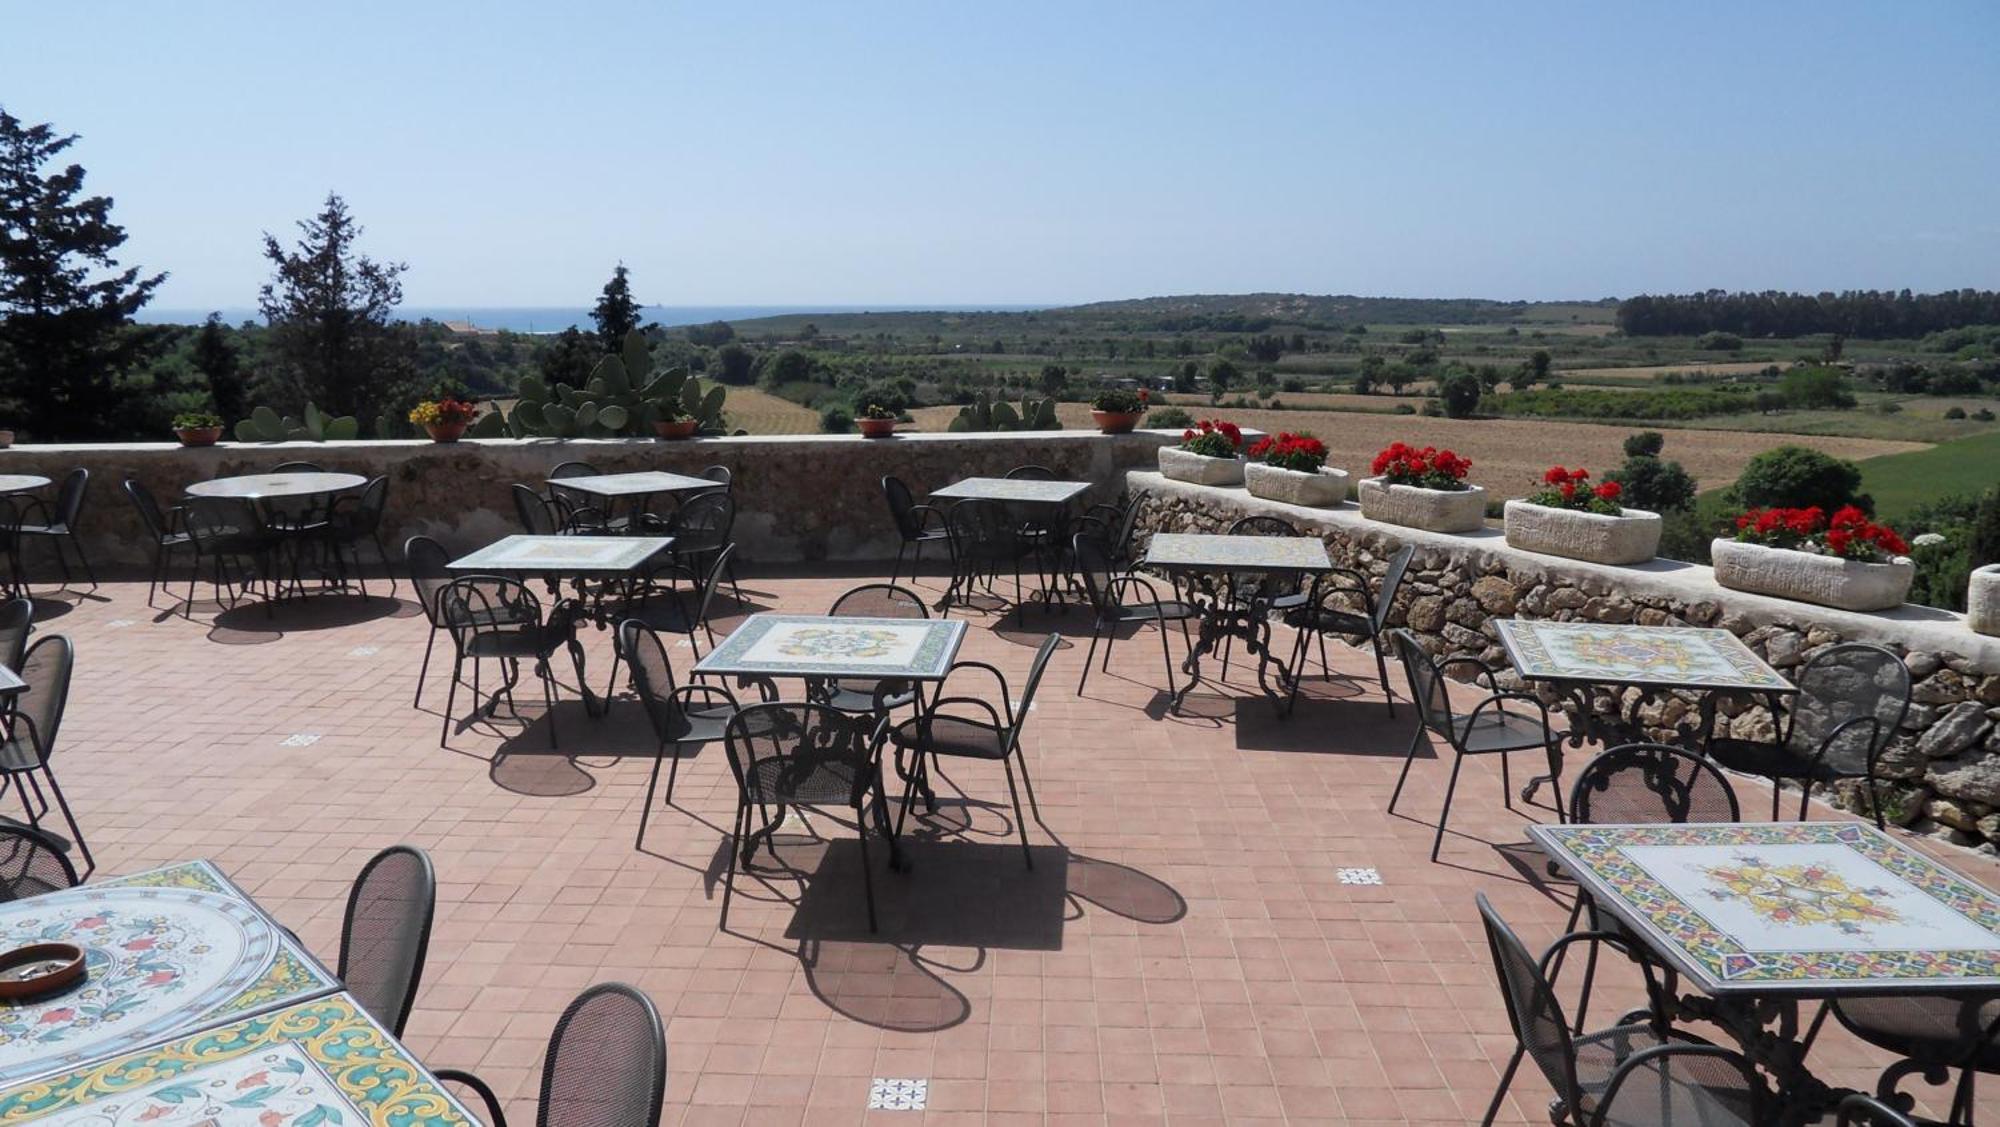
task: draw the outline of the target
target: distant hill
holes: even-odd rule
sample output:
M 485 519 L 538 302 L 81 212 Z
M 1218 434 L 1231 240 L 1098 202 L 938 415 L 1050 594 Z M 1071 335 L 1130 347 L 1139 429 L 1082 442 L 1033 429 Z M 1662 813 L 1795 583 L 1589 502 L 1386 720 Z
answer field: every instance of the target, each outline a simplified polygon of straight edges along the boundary
M 1435 324 L 1611 322 L 1618 306 L 1616 298 L 1592 302 L 1510 302 L 1481 299 L 1430 299 L 1267 293 L 1237 295 L 1179 295 L 1100 302 L 1068 307 L 1060 311 L 1078 317 L 1102 316 L 1164 320 L 1237 318 L 1267 320 L 1275 324 L 1311 326 L 1346 326 L 1358 323 Z

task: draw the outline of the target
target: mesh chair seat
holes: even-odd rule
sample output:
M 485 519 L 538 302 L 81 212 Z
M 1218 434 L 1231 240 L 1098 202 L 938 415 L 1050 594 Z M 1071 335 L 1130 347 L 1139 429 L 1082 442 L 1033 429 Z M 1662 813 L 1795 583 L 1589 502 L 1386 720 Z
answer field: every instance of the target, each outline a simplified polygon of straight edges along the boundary
M 464 649 L 466 657 L 486 657 L 542 658 L 548 656 L 569 641 L 573 634 L 573 625 L 562 620 L 545 625 L 529 622 L 516 625 L 503 622 L 495 611 L 466 642 Z
M 1636 1052 L 1659 1046 L 1709 1046 L 1709 1042 L 1685 1033 L 1661 1038 L 1651 1027 L 1642 1024 L 1617 1027 L 1575 1038 L 1575 1064 L 1581 1109 L 1586 1114 L 1601 1112 L 1605 1125 L 1656 1124 L 1666 1127 L 1681 1124 L 1723 1127 L 1730 1124 L 1753 1125 L 1771 1121 L 1760 1113 L 1759 1094 L 1748 1086 L 1741 1066 L 1715 1057 L 1680 1058 L 1662 1072 L 1628 1076 L 1608 1107 L 1602 1105 L 1613 1073 Z
M 1649 1024 L 1637 1023 L 1613 1027 L 1572 1037 L 1576 1076 L 1588 1110 L 1596 1107 L 1613 1074 L 1624 1060 L 1643 1049 L 1679 1042 L 1681 1038 L 1662 1038 Z
M 911 719 L 891 729 L 890 739 L 900 747 L 941 755 L 976 759 L 999 760 L 1007 755 L 1006 730 L 973 719 L 941 715 L 927 719 Z
M 673 710 L 672 716 L 663 719 L 660 732 L 663 744 L 719 742 L 723 740 L 729 721 L 738 710 L 733 706 L 720 705 L 707 708 L 685 708 Z
M 1372 635 L 1372 623 L 1370 617 L 1361 613 L 1322 606 L 1316 608 L 1308 605 L 1295 605 L 1286 611 L 1283 620 L 1285 624 L 1294 628 L 1309 628 L 1328 633 L 1363 635 Z
M 1495 708 L 1483 710 L 1476 716 L 1452 717 L 1456 741 L 1468 753 L 1507 751 L 1547 747 L 1549 735 L 1540 718 Z
M 0 826 L 0 901 L 15 901 L 73 887 L 79 882 L 74 868 L 64 855 L 61 843 L 33 826 Z
M 746 782 L 753 796 L 769 801 L 796 802 L 811 805 L 852 805 L 859 784 L 863 786 L 862 765 L 846 758 L 818 758 L 805 750 L 791 755 L 759 759 L 748 767 Z
M 883 681 L 844 679 L 829 682 L 824 697 L 816 698 L 831 707 L 844 712 L 873 712 L 877 710 L 876 694 Z M 882 697 L 881 708 L 886 711 L 915 704 L 916 694 L 912 687 Z M 899 680 L 892 684 L 903 684 Z
M 1191 604 L 1174 600 L 1165 600 L 1157 604 L 1119 605 L 1107 608 L 1106 618 L 1113 623 L 1171 621 L 1201 618 L 1203 611 Z
M 40 760 L 32 743 L 24 738 L 16 737 L 0 742 L 0 771 L 10 772 L 25 771 L 36 768 L 40 765 Z
M 2000 1072 L 2000 1045 L 1983 1036 L 2000 1018 L 2000 996 L 1967 997 L 1943 994 L 1845 998 L 1833 1002 L 1834 1015 L 1848 1030 L 1869 1043 L 1914 1060 L 1968 1067 L 1984 1072 Z

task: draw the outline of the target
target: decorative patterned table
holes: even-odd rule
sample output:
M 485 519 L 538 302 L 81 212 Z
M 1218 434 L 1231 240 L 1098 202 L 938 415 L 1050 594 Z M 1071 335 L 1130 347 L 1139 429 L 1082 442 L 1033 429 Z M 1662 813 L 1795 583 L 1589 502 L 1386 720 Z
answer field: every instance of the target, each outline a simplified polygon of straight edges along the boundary
M 0 1086 L 100 1061 L 119 1053 L 339 990 L 338 981 L 210 863 L 192 862 L 0 905 L 0 950 L 37 942 L 68 942 L 85 948 L 89 978 L 78 988 L 37 1003 L 0 1003 Z
M 1020 504 L 1065 505 L 1091 488 L 1091 483 L 1079 481 L 970 477 L 930 493 L 932 500 L 964 500 L 971 499 Z
M 1599 907 L 1611 911 L 1630 933 L 1703 992 L 1677 1000 L 1681 1016 L 1715 1022 L 1732 1033 L 1751 1057 L 1770 1069 L 1801 1118 L 1830 1106 L 1838 1096 L 1803 1068 L 1804 1047 L 1798 1040 L 1797 999 L 1871 993 L 1974 992 L 2000 990 L 2000 897 L 1866 824 L 1834 822 L 1785 823 L 1653 825 L 1532 825 L 1526 831 Z
M 1776 715 L 1778 698 L 1795 693 L 1795 688 L 1730 632 L 1721 629 L 1561 622 L 1512 618 L 1496 620 L 1501 642 L 1516 673 L 1524 680 L 1546 682 L 1567 698 L 1573 720 L 1567 739 L 1574 748 L 1589 740 L 1610 744 L 1631 737 L 1617 721 L 1599 716 L 1591 705 L 1591 689 L 1602 686 L 1616 691 L 1630 686 L 1648 694 L 1675 691 L 1701 694 L 1701 721 L 1704 731 L 1712 724 L 1717 692 L 1755 692 L 1768 698 Z M 1553 775 L 1531 779 L 1521 793 L 1525 801 Z
M 1293 695 L 1291 679 L 1281 660 L 1271 654 L 1269 606 L 1260 599 L 1240 597 L 1244 587 L 1235 580 L 1244 575 L 1318 575 L 1334 569 L 1323 542 L 1316 536 L 1297 537 L 1166 533 L 1154 534 L 1142 564 L 1168 574 L 1202 612 L 1200 635 L 1181 666 L 1188 678 L 1171 703 L 1176 710 L 1201 678 L 1199 661 L 1227 637 L 1242 637 L 1248 653 L 1258 658 L 1258 684 L 1283 715 Z M 1268 669 L 1277 666 L 1276 687 L 1271 684 Z
M 650 497 L 726 489 L 726 485 L 718 481 L 661 471 L 634 472 L 546 479 L 552 490 L 573 491 L 604 499 L 607 510 L 622 501 L 630 507 L 626 529 L 637 532 L 642 526 L 642 516 L 647 510 Z
M 595 536 L 548 536 L 513 534 L 449 563 L 454 572 L 563 577 L 589 576 L 599 578 L 631 575 L 674 542 L 672 537 Z

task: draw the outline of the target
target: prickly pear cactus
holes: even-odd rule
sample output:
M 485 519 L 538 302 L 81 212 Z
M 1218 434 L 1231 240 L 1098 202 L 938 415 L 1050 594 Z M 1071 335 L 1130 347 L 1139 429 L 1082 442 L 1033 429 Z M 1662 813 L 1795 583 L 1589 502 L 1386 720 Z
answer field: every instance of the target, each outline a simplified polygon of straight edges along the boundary
M 353 416 L 328 417 L 308 401 L 300 419 L 280 415 L 266 406 L 255 407 L 249 417 L 238 422 L 234 430 L 237 440 L 243 442 L 269 442 L 302 441 L 319 442 L 352 440 L 360 434 L 358 420 Z
M 980 392 L 973 403 L 962 407 L 947 429 L 954 432 L 1018 431 L 1061 430 L 1056 413 L 1056 401 L 1052 398 L 1024 398 L 1019 408 L 1005 401 L 993 402 L 985 392 Z
M 636 330 L 625 337 L 619 355 L 608 355 L 599 362 L 582 387 L 549 384 L 536 375 L 523 376 L 514 408 L 503 419 L 498 411 L 486 415 L 471 428 L 473 437 L 594 437 L 651 434 L 654 421 L 692 416 L 700 421 L 701 432 L 721 433 L 726 390 L 718 384 L 706 388 L 682 365 L 655 371 L 648 340 Z

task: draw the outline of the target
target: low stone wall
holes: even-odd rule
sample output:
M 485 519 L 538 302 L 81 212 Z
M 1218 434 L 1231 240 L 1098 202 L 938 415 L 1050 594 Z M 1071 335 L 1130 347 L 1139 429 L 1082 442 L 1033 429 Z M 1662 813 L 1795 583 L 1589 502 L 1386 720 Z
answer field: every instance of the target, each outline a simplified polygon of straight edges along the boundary
M 731 468 L 738 510 L 736 535 L 743 558 L 762 563 L 891 558 L 897 542 L 879 485 L 884 474 L 901 477 L 918 496 L 967 476 L 999 476 L 1019 464 L 1044 464 L 1064 478 L 1105 483 L 1089 500 L 1107 500 L 1119 490 L 1119 470 L 1155 462 L 1155 450 L 1178 433 L 1142 432 L 1117 436 L 1067 431 L 1014 434 L 913 434 L 873 440 L 852 436 L 727 437 L 671 442 L 644 439 L 498 440 L 239 444 L 192 450 L 168 443 L 26 446 L 0 451 L 0 474 L 39 474 L 56 480 L 77 465 L 90 469 L 93 478 L 79 531 L 98 570 L 132 572 L 150 561 L 151 546 L 120 484 L 127 477 L 142 481 L 166 507 L 175 504 L 189 484 L 214 477 L 267 471 L 283 461 L 306 460 L 332 471 L 390 478 L 383 540 L 394 551 L 410 535 L 432 535 L 454 551 L 470 550 L 518 529 L 509 487 L 519 481 L 541 490 L 549 469 L 566 460 L 584 460 L 607 473 L 660 469 L 692 475 L 717 463 Z M 45 554 L 34 553 L 37 575 Z
M 1321 534 L 1335 562 L 1380 577 L 1388 557 L 1407 542 L 1418 548 L 1390 620 L 1415 632 L 1434 653 L 1476 655 L 1491 668 L 1508 669 L 1493 620 L 1508 617 L 1665 625 L 1718 626 L 1731 631 L 1780 671 L 1796 668 L 1823 646 L 1848 640 L 1880 643 L 1904 657 L 1915 680 L 1912 707 L 1903 729 L 1884 754 L 1880 773 L 1898 782 L 1885 810 L 1897 820 L 1994 853 L 2000 832 L 2000 638 L 1974 634 L 1959 614 L 1911 605 L 1876 614 L 1845 612 L 1720 588 L 1708 567 L 1663 560 L 1630 566 L 1600 565 L 1525 552 L 1509 547 L 1498 527 L 1463 535 L 1431 533 L 1367 520 L 1351 503 L 1335 509 L 1303 508 L 1254 498 L 1240 488 L 1197 486 L 1166 480 L 1154 471 L 1128 472 L 1127 487 L 1141 499 L 1141 535 L 1155 531 L 1220 532 L 1240 516 L 1269 513 Z M 1635 689 L 1618 698 L 1600 693 L 1594 709 L 1647 727 L 1661 739 L 1687 733 L 1699 723 L 1695 700 L 1673 697 L 1643 702 Z M 1773 726 L 1768 711 L 1741 697 L 1721 702 L 1717 734 L 1769 738 Z M 1851 808 L 1858 806 L 1857 788 L 1844 784 L 1835 798 Z

